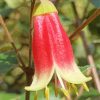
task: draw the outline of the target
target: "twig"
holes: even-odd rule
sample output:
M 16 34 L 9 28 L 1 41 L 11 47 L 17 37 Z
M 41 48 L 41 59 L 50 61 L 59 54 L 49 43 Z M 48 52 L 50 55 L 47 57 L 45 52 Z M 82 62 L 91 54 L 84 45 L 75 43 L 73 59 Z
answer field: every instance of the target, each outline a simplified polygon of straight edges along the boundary
M 21 66 L 19 66 L 25 72 L 25 67 L 27 66 L 24 63 L 14 43 L 13 39 L 12 39 L 11 34 L 9 32 L 7 28 L 6 25 L 1 15 L 0 15 L 0 23 L 2 26 L 5 32 L 6 35 L 7 35 L 8 39 L 12 46 L 13 47 L 16 53 L 16 55 L 20 63 L 21 63 Z M 22 67 L 21 67 L 22 66 Z
M 32 63 L 32 30 L 33 32 L 32 23 L 33 25 L 32 20 L 32 14 L 35 2 L 35 0 L 31 0 L 31 5 L 30 18 L 30 27 L 29 40 L 29 71 L 26 75 L 27 83 L 27 85 L 31 85 L 30 84 L 32 80 L 32 77 L 33 73 L 31 75 L 30 72 L 31 70 L 33 72 Z M 28 91 L 26 91 L 25 95 L 25 99 L 28 100 L 30 100 L 30 92 Z
M 29 67 L 33 67 L 31 66 L 32 64 L 32 58 L 31 60 L 32 54 L 32 30 L 33 32 L 32 23 L 33 25 L 32 20 L 32 14 L 34 6 L 35 0 L 31 0 L 31 5 L 30 18 L 30 27 L 29 40 Z
M 98 9 L 92 14 L 94 15 L 92 15 L 85 21 L 78 27 L 74 33 L 71 33 L 73 34 L 68 37 L 72 40 L 73 40 L 77 34 L 78 35 L 79 35 L 81 30 L 87 25 L 93 21 L 96 17 L 100 15 L 100 9 Z

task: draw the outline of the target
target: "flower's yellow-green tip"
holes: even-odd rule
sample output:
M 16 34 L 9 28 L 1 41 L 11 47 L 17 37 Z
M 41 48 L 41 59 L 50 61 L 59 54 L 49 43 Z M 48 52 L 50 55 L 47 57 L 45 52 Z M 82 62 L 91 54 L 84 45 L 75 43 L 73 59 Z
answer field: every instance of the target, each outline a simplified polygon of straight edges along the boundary
M 32 89 L 32 87 L 28 86 L 27 85 L 24 89 L 28 91 L 31 91 Z
M 82 84 L 85 90 L 89 92 L 89 89 L 86 83 L 84 83 Z
M 50 13 L 57 12 L 57 10 L 53 4 L 48 0 L 41 0 L 41 2 L 36 2 L 34 7 L 33 16 L 41 15 Z

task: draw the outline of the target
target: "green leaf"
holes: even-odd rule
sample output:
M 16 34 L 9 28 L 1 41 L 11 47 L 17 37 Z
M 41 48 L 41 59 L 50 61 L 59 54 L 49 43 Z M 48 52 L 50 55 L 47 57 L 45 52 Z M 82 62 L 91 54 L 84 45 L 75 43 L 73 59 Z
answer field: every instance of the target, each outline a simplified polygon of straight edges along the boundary
M 86 72 L 89 67 L 90 69 L 90 65 L 85 65 L 87 66 L 83 66 L 79 67 L 82 72 L 85 73 Z
M 100 8 L 100 0 L 91 0 L 94 5 L 98 8 Z
M 0 73 L 4 73 L 8 72 L 11 68 L 13 68 L 14 65 L 18 64 L 15 53 L 11 51 L 7 52 L 0 52 Z

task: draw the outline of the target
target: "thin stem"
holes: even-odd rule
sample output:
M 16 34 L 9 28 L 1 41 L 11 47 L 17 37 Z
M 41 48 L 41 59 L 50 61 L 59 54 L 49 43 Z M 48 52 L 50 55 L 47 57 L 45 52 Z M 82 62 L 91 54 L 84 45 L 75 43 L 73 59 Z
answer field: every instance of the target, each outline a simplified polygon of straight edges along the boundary
M 74 39 L 76 35 L 79 35 L 81 30 L 90 23 L 98 16 L 100 15 L 100 9 L 97 9 L 91 16 L 78 27 L 74 33 L 72 33 L 72 36 L 71 34 L 69 38 L 72 40 Z
M 32 67 L 32 58 L 31 60 L 32 54 L 32 30 L 33 32 L 32 23 L 33 25 L 32 20 L 32 14 L 34 6 L 35 0 L 31 0 L 31 5 L 30 18 L 30 27 L 29 40 L 29 67 Z
M 13 39 L 12 39 L 11 34 L 9 32 L 7 28 L 6 25 L 1 15 L 0 15 L 0 23 L 2 26 L 5 32 L 6 35 L 7 35 L 8 39 L 12 46 L 13 47 L 16 53 L 16 55 L 20 63 L 21 63 L 21 66 L 19 66 L 25 72 L 25 67 L 27 66 L 24 63 L 14 43 Z M 21 67 L 22 66 L 22 67 Z
M 32 14 L 35 2 L 35 0 L 31 0 L 31 5 L 30 18 L 30 27 L 29 40 L 29 72 L 26 73 L 27 85 L 31 85 L 30 84 L 32 80 L 32 75 L 30 74 L 32 66 L 32 34 L 33 30 L 32 25 L 33 24 L 32 21 Z M 30 100 L 30 92 L 28 91 L 26 91 L 25 96 L 25 100 Z M 32 68 L 32 70 L 33 70 L 33 69 Z M 33 73 L 32 72 L 32 74 L 33 74 Z

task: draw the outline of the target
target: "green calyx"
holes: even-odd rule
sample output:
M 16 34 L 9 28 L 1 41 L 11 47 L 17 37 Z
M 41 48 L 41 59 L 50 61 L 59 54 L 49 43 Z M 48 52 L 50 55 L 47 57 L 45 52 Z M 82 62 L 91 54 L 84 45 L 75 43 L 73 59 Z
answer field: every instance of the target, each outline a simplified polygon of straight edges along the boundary
M 57 10 L 53 4 L 53 3 L 48 0 L 40 0 L 40 1 L 35 3 L 34 9 L 33 12 L 33 16 L 38 16 L 39 15 L 46 14 L 54 12 L 57 12 Z

